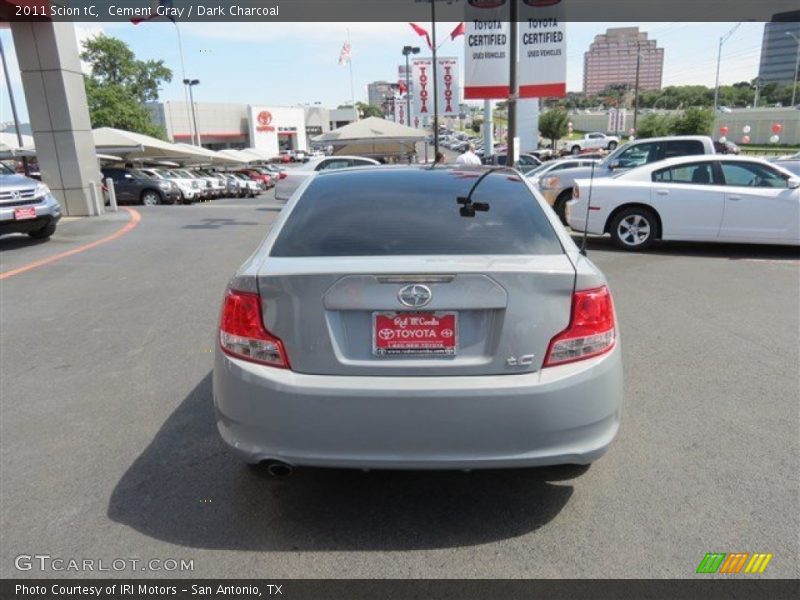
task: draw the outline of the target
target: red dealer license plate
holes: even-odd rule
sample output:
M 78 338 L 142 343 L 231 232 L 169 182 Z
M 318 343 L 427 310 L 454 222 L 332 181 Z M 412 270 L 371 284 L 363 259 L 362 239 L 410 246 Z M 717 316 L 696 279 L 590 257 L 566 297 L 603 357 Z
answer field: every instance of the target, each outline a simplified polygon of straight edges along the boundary
M 399 355 L 438 355 L 451 356 L 456 354 L 457 342 L 457 312 L 380 312 L 373 314 L 373 354 L 380 356 Z
M 36 218 L 36 207 L 26 207 L 24 208 L 19 208 L 14 211 L 14 216 L 15 220 L 21 220 L 32 219 Z

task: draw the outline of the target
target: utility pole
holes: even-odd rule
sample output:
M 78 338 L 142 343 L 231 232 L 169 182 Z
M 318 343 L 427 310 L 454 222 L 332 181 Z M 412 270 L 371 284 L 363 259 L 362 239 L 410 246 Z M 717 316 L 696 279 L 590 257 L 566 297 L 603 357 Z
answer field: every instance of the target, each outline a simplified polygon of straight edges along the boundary
M 723 45 L 733 34 L 737 30 L 741 24 L 741 22 L 739 22 L 730 30 L 724 35 L 720 37 L 718 51 L 718 56 L 716 73 L 716 77 L 714 101 L 714 112 L 717 112 L 719 105 L 719 83 L 721 59 L 721 54 Z
M 437 82 L 438 76 L 436 26 L 436 0 L 431 0 L 432 57 L 433 94 L 434 121 L 433 125 L 434 131 L 434 156 L 437 156 L 439 152 L 439 135 L 438 112 L 438 87 Z
M 641 54 L 640 40 L 637 39 L 637 52 L 636 71 L 635 82 L 634 105 L 633 127 L 634 135 L 636 134 L 639 103 L 640 72 Z
M 797 35 L 792 32 L 785 32 L 787 36 L 791 36 L 795 41 L 797 45 L 796 60 L 795 64 L 792 94 L 791 106 L 795 108 L 796 102 L 796 93 L 798 81 L 798 71 L 800 71 L 800 39 Z
M 506 165 L 514 168 L 518 157 L 515 150 L 515 140 L 517 133 L 517 110 L 518 79 L 517 75 L 518 57 L 518 26 L 517 22 L 518 12 L 518 0 L 511 0 L 510 5 L 510 47 L 509 92 L 507 104 L 508 124 L 506 151 Z

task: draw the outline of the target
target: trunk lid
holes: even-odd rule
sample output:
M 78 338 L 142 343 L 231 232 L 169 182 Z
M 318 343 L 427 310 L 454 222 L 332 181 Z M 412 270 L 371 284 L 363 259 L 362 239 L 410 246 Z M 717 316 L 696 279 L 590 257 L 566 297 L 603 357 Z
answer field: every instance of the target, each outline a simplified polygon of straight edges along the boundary
M 284 342 L 293 371 L 309 374 L 381 376 L 501 375 L 533 371 L 541 367 L 550 340 L 568 325 L 576 270 L 566 254 L 559 255 L 421 256 L 301 258 L 266 258 L 257 275 L 265 327 Z M 447 320 L 455 313 L 455 355 L 375 355 L 374 313 L 420 313 L 424 316 Z M 398 292 L 411 285 L 423 285 L 430 291 L 430 302 L 416 309 L 401 303 Z

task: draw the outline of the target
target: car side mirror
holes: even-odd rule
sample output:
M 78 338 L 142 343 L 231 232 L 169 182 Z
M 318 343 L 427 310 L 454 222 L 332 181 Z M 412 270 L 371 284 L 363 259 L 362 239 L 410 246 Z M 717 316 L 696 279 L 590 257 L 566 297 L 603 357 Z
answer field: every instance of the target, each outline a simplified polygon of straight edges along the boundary
M 795 189 L 800 188 L 800 178 L 794 177 L 793 177 L 788 180 L 787 185 L 789 189 Z
M 613 170 L 621 167 L 621 164 L 619 160 L 614 160 L 609 164 L 609 168 Z

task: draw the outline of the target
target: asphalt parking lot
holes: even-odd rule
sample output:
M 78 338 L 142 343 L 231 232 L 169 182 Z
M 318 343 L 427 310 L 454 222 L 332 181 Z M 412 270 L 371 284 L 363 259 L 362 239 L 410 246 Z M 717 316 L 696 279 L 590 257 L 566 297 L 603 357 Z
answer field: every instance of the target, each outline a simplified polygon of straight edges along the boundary
M 626 392 L 621 430 L 609 454 L 590 467 L 461 473 L 415 473 L 300 470 L 288 479 L 273 479 L 238 462 L 216 435 L 211 402 L 212 347 L 221 298 L 227 279 L 264 236 L 281 209 L 268 195 L 253 199 L 224 200 L 191 206 L 135 207 L 142 219 L 134 229 L 111 241 L 26 271 L 25 266 L 112 234 L 131 219 L 130 212 L 63 223 L 50 242 L 34 243 L 24 238 L 0 238 L 0 272 L 20 271 L 0 281 L 2 346 L 0 408 L 0 577 L 43 577 L 93 574 L 15 570 L 15 556 L 36 553 L 66 558 L 193 559 L 194 572 L 124 572 L 125 576 L 260 577 L 633 577 L 692 577 L 705 552 L 773 552 L 765 577 L 800 577 L 800 419 L 798 414 L 800 349 L 800 251 L 786 248 L 676 244 L 638 255 L 616 251 L 607 240 L 592 239 L 588 252 L 609 279 L 622 329 Z

